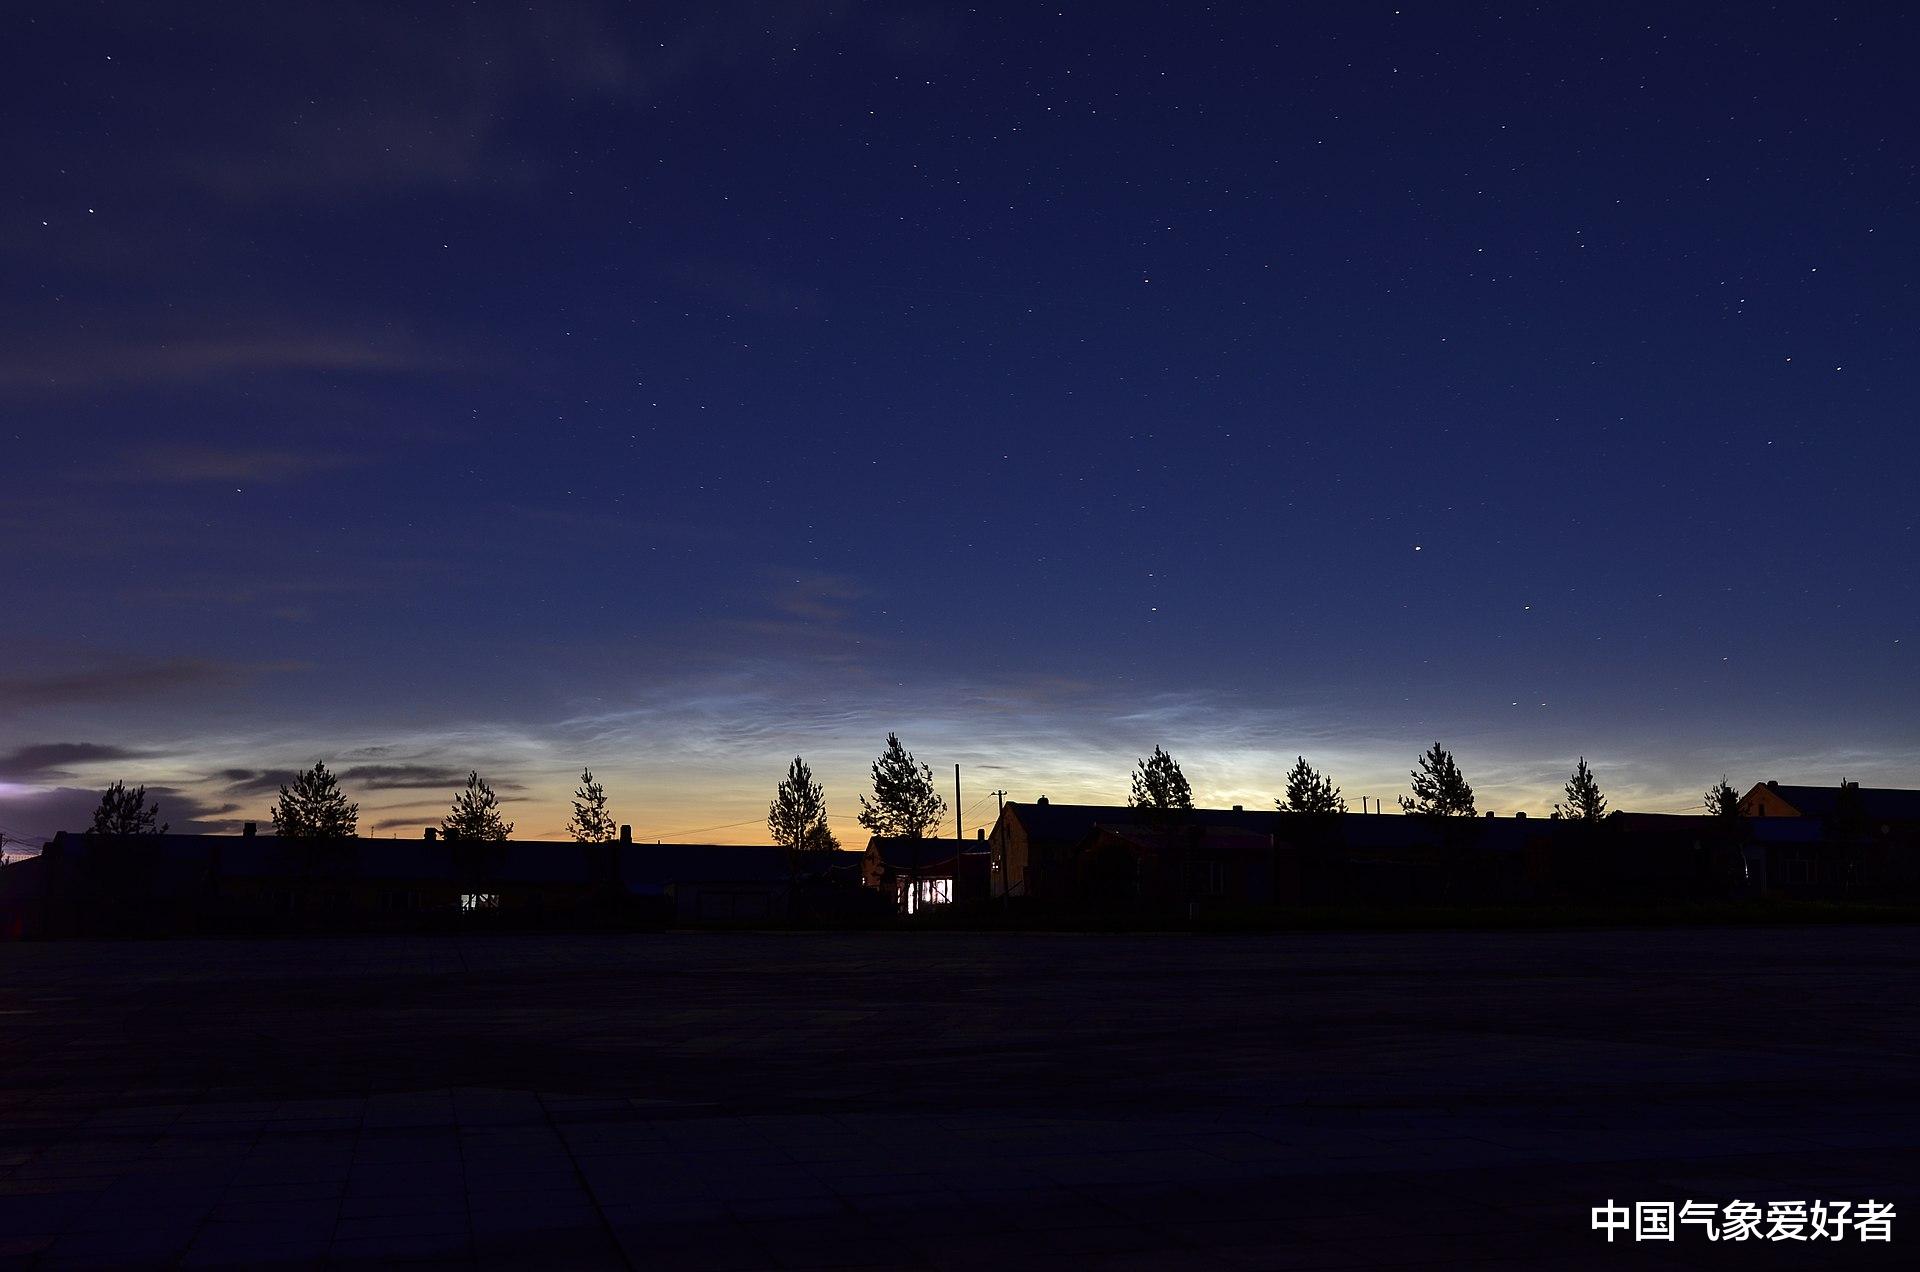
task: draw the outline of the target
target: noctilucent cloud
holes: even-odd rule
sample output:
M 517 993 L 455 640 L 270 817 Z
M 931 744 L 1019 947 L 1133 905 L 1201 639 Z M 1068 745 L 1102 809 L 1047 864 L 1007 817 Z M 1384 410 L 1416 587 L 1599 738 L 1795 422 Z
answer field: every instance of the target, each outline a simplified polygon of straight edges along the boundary
M 1134 758 L 1166 745 L 1207 803 L 1267 806 L 1297 753 L 1389 808 L 1419 750 L 1441 739 L 1490 809 L 1545 811 L 1582 755 L 1618 808 L 1686 812 L 1716 779 L 1920 785 L 1916 137 L 1909 73 L 1916 18 L 1893 5 L 1465 10 L 1456 5 L 1160 6 L 365 4 L 235 6 L 16 5 L 0 48 L 6 176 L 1 227 L 0 832 L 28 841 L 82 826 L 107 781 L 147 782 L 176 831 L 263 821 L 281 779 L 320 758 L 340 773 L 369 833 L 418 835 L 473 767 L 496 782 L 520 837 L 559 835 L 583 764 L 640 838 L 763 841 L 765 803 L 794 753 L 813 761 L 845 842 L 869 763 L 892 728 L 946 786 L 960 763 L 967 834 L 1008 797 L 1121 800 Z

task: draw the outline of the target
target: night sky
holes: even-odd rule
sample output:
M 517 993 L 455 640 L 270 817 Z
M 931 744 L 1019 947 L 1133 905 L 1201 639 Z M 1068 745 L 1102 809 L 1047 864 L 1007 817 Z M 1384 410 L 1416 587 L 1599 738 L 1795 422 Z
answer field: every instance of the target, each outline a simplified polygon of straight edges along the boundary
M 0 832 L 35 839 L 83 824 L 107 781 L 148 782 L 176 831 L 262 821 L 285 772 L 326 758 L 361 804 L 363 833 L 418 835 L 473 766 L 500 786 L 520 838 L 559 835 L 583 763 L 641 838 L 765 842 L 765 803 L 795 752 L 814 761 L 842 840 L 889 728 L 941 776 L 965 765 L 967 833 L 990 820 L 991 792 L 1119 802 L 1135 757 L 1166 745 L 1206 803 L 1270 806 L 1296 753 L 1327 769 L 1351 799 L 1399 795 L 1418 751 L 1446 742 L 1489 810 L 1545 812 L 1582 754 L 1618 807 L 1687 812 L 1715 779 L 1920 785 L 1920 433 L 1916 433 L 1916 19 L 1892 6 L 1114 6 L 61 3 L 10 5 L 0 41 L 0 472 Z

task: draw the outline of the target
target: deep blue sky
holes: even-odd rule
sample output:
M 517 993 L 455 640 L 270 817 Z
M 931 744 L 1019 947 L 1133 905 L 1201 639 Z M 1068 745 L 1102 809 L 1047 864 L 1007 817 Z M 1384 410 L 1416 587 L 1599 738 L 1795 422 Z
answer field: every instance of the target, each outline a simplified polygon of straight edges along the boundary
M 750 841 L 789 755 L 815 757 L 844 839 L 866 764 L 890 727 L 933 765 L 967 764 L 973 825 L 983 792 L 1119 799 L 1133 758 L 1162 743 L 1184 760 L 1201 799 L 1265 804 L 1302 751 L 1358 795 L 1394 796 L 1419 749 L 1446 740 L 1490 809 L 1543 809 L 1582 753 L 1624 806 L 1682 811 L 1717 777 L 1920 785 L 1916 386 L 1914 18 L 1889 6 L 1276 7 L 330 4 L 225 6 L 60 3 L 10 9 L 1 43 L 0 447 L 8 480 L 0 511 L 0 829 L 33 837 L 72 823 L 115 776 L 166 788 L 176 828 L 263 819 L 279 772 L 324 757 L 356 775 L 365 828 L 416 834 L 473 764 L 512 791 L 525 835 L 558 831 L 574 773 L 591 763 L 636 831 Z

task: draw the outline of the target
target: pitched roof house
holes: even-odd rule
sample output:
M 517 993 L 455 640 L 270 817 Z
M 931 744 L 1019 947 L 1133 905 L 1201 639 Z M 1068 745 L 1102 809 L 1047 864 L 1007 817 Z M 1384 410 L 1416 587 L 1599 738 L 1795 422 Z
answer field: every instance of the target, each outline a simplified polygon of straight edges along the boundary
M 1768 781 L 1754 786 L 1739 802 L 1739 812 L 1746 817 L 1801 817 L 1828 818 L 1841 811 L 1841 786 L 1784 785 L 1776 781 Z M 1895 788 L 1864 788 L 1855 783 L 1844 783 L 1855 801 L 1854 814 L 1864 821 L 1886 823 L 1920 822 L 1920 790 Z
M 891 899 L 899 913 L 913 913 L 925 905 L 976 900 L 988 896 L 992 865 L 984 832 L 976 839 L 875 836 L 869 840 L 864 859 L 863 883 Z

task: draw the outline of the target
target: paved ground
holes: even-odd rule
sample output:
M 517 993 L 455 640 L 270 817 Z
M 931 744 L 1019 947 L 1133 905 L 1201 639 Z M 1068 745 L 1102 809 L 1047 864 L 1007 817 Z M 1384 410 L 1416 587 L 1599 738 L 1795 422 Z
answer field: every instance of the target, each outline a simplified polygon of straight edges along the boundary
M 1556 1267 L 1911 1265 L 1907 1237 L 1920 1238 L 1920 930 L 1832 928 L 1744 931 L 1182 937 L 750 934 L 85 943 L 0 946 L 0 1267 L 386 1266 L 412 1259 L 465 1267 L 1354 1267 L 1445 1264 Z M 1605 1201 L 1872 1199 L 1896 1203 L 1891 1245 L 1766 1242 L 1609 1245 L 1590 1229 L 1590 1208 Z

